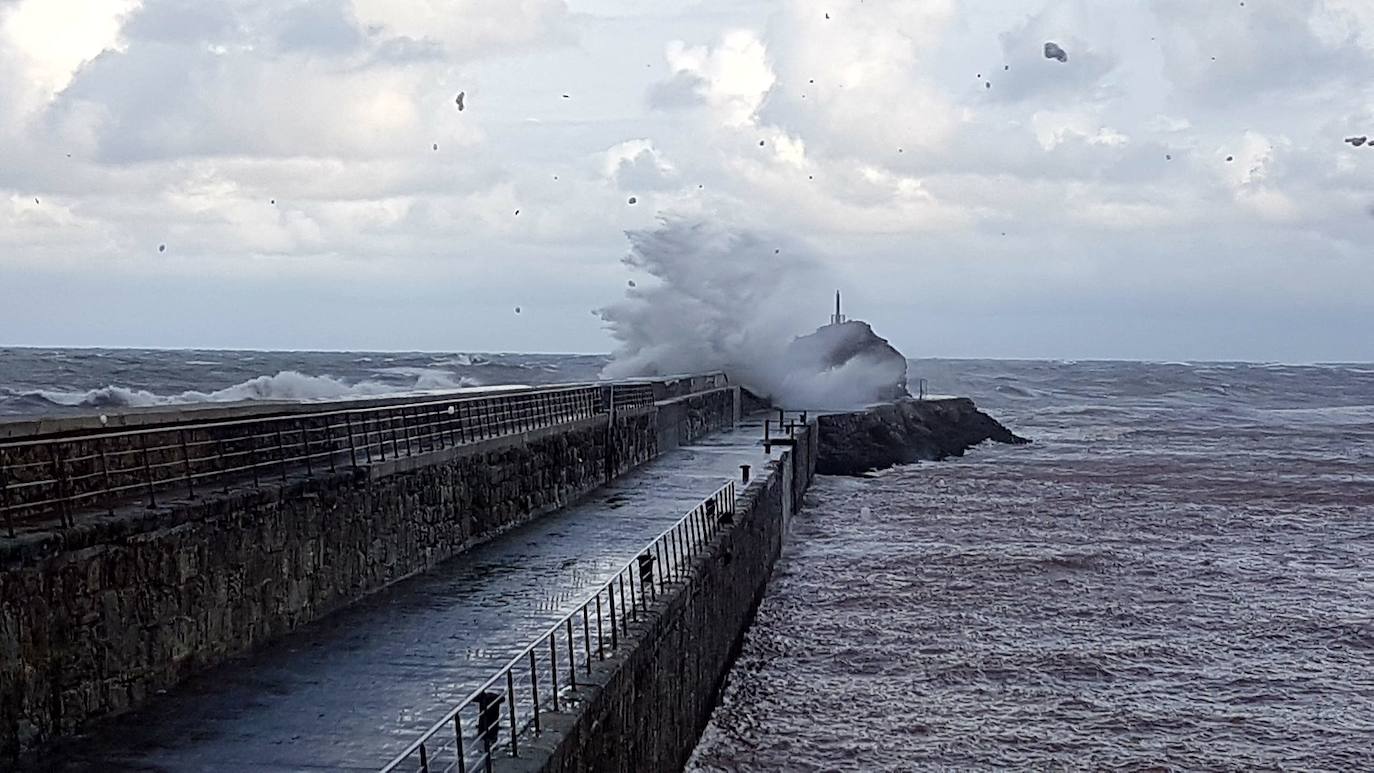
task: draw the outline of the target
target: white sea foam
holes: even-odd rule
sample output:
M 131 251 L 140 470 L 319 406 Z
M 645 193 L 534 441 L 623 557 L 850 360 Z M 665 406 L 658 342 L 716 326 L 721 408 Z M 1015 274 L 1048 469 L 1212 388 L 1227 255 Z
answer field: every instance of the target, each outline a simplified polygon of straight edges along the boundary
M 890 370 L 857 358 L 835 369 L 800 369 L 784 355 L 790 342 L 824 321 L 834 284 L 827 280 L 819 259 L 792 239 L 711 223 L 668 217 L 656 229 L 627 232 L 631 248 L 623 263 L 631 268 L 654 276 L 659 281 L 627 288 L 625 299 L 597 311 L 619 344 L 602 376 L 620 378 L 722 370 L 752 389 L 794 407 L 847 407 L 865 401 L 859 396 L 873 393 L 873 385 L 890 381 Z M 816 318 L 806 317 L 806 309 L 818 309 Z
M 55 404 L 71 407 L 144 407 L 175 404 L 264 400 L 291 401 L 314 401 L 361 397 L 371 397 L 466 389 L 480 386 L 475 380 L 467 378 L 453 379 L 451 374 L 425 369 L 395 369 L 416 371 L 414 384 L 406 386 L 368 380 L 352 383 L 327 375 L 308 375 L 293 371 L 283 371 L 271 376 L 260 376 L 226 388 L 209 392 L 187 391 L 177 394 L 165 395 L 113 385 L 80 392 L 41 390 L 24 394 L 39 397 Z

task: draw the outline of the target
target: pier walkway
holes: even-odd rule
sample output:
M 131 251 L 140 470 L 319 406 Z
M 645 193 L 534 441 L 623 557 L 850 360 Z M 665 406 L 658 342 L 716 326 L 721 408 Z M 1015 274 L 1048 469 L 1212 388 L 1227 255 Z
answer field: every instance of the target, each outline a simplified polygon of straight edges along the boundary
M 589 495 L 581 503 L 513 530 L 426 573 L 397 584 L 246 657 L 198 675 L 138 711 L 108 721 L 46 753 L 40 771 L 148 770 L 195 771 L 377 770 L 539 634 L 573 609 L 655 536 L 750 463 L 758 471 L 769 459 L 760 445 L 762 417 L 667 453 Z

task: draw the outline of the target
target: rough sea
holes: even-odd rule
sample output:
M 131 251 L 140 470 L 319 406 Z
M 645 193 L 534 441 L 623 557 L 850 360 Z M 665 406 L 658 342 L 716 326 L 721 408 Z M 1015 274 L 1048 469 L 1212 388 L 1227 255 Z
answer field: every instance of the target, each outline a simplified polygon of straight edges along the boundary
M 865 479 L 819 478 L 793 521 L 784 554 L 689 771 L 1116 770 L 1120 771 L 1374 771 L 1374 366 L 916 361 L 912 376 L 928 378 L 933 391 L 970 396 L 1034 445 L 978 448 L 960 460 L 899 468 Z
M 1130 770 L 1374 770 L 1374 365 L 914 360 L 910 373 L 936 393 L 967 395 L 1034 445 L 978 447 L 962 459 L 900 468 L 865 478 L 819 478 L 791 525 L 783 557 L 689 771 Z M 201 400 L 320 399 L 502 384 L 592 380 L 607 360 L 598 356 L 0 349 L 0 418 Z

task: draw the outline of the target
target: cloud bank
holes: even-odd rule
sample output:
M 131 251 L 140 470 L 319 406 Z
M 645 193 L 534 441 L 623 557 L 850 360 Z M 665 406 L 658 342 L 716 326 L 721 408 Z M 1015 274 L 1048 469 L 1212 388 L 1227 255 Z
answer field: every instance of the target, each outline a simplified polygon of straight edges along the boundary
M 661 216 L 759 234 L 786 233 L 908 354 L 1374 360 L 1374 344 L 1360 333 L 1374 289 L 1374 149 L 1342 140 L 1374 133 L 1374 12 L 1357 0 L 1247 0 L 1246 5 L 1158 0 L 1119 2 L 1110 16 L 1086 0 L 962 4 L 947 0 L 836 0 L 823 9 L 807 2 L 667 2 L 650 8 L 623 0 L 468 0 L 441 6 L 422 0 L 249 0 L 196 4 L 158 0 L 7 0 L 0 12 L 0 336 L 4 343 L 567 350 L 604 351 L 613 340 L 587 309 L 603 307 L 643 267 L 622 265 L 623 231 L 653 232 Z M 1047 40 L 1069 52 L 1067 63 L 1044 58 Z

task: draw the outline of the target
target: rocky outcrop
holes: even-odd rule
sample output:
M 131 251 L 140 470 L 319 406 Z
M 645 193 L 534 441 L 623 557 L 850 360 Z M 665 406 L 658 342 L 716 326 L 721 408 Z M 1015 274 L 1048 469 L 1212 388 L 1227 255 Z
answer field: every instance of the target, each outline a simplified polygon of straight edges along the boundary
M 886 340 L 877 335 L 866 322 L 848 321 L 823 327 L 813 333 L 796 339 L 787 346 L 784 360 L 789 368 L 778 397 L 798 407 L 820 407 L 843 408 L 909 397 L 906 387 L 907 363 L 906 358 Z
M 1016 435 L 990 416 L 978 410 L 973 401 L 965 398 L 926 401 L 905 399 L 873 406 L 862 411 L 819 416 L 819 449 L 817 472 L 821 474 L 854 475 L 920 461 L 934 461 L 964 454 L 966 450 L 987 440 L 1018 445 L 1031 442 Z

